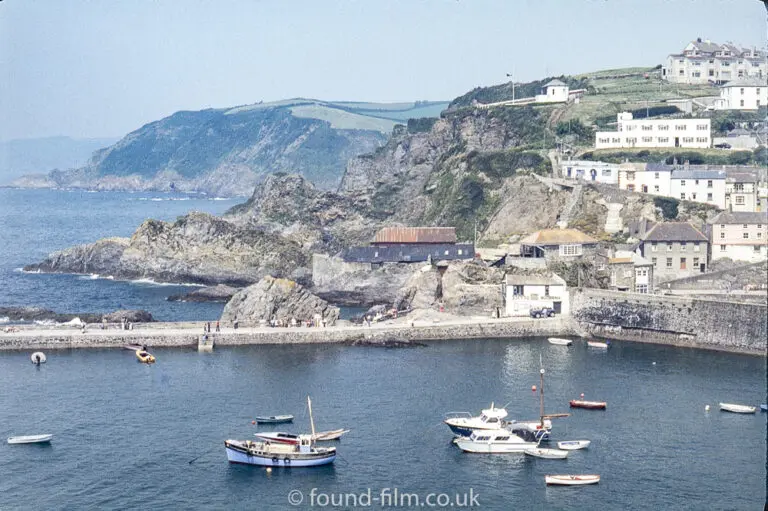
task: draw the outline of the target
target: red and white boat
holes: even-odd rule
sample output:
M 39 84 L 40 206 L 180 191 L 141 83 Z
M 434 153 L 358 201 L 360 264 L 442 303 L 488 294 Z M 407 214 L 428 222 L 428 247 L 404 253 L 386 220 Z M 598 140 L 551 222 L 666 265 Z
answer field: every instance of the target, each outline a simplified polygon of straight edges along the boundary
M 599 483 L 600 479 L 600 475 L 545 475 L 545 481 L 547 485 L 586 485 Z
M 604 410 L 607 406 L 606 402 L 593 401 L 579 400 L 571 400 L 569 403 L 572 408 L 598 409 Z

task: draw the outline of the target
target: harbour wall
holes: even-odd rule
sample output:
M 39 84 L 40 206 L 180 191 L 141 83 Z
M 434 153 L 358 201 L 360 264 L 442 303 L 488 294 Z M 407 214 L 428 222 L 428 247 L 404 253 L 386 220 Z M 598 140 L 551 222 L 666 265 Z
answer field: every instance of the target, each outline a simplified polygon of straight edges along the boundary
M 497 319 L 456 321 L 434 324 L 375 324 L 371 327 L 361 326 L 352 326 L 317 328 L 296 327 L 292 328 L 227 328 L 223 331 L 207 334 L 216 346 L 283 344 L 333 343 L 348 344 L 356 343 L 385 345 L 390 342 L 412 342 L 465 339 L 516 338 L 539 336 L 578 335 L 577 328 L 568 316 L 542 319 Z M 84 348 L 114 348 L 136 343 L 154 347 L 196 347 L 201 337 L 203 323 L 180 325 L 159 323 L 142 325 L 133 331 L 87 330 L 85 334 L 78 330 L 45 331 L 32 329 L 0 334 L 0 350 L 61 349 Z
M 592 289 L 571 290 L 571 313 L 574 320 L 589 334 L 605 338 L 748 353 L 766 356 L 768 310 L 766 305 L 694 298 L 663 296 Z

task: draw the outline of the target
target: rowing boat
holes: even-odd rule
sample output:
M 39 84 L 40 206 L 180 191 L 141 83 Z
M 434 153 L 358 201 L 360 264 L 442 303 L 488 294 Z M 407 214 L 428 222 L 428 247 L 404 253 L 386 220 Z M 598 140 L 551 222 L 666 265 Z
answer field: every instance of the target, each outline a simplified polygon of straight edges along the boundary
M 721 411 L 725 411 L 733 413 L 748 414 L 753 414 L 756 412 L 757 408 L 753 406 L 741 405 L 737 404 L 725 403 L 719 403 L 720 409 Z
M 600 479 L 600 475 L 545 475 L 545 481 L 547 485 L 586 485 L 599 483 Z
M 547 339 L 549 343 L 555 345 L 569 346 L 572 345 L 573 341 L 569 339 L 551 337 Z
M 576 441 L 563 441 L 557 442 L 558 448 L 562 450 L 577 450 L 587 448 L 592 442 L 588 440 L 578 440 Z
M 8 444 L 19 444 L 42 443 L 47 443 L 51 441 L 53 436 L 52 434 L 44 434 L 40 435 L 35 435 L 8 437 L 7 441 Z
M 547 459 L 565 459 L 568 455 L 568 451 L 564 450 L 544 448 L 531 448 L 524 450 L 525 454 L 536 457 Z
M 608 403 L 604 402 L 591 401 L 577 400 L 572 400 L 569 402 L 571 407 L 589 409 L 606 409 Z

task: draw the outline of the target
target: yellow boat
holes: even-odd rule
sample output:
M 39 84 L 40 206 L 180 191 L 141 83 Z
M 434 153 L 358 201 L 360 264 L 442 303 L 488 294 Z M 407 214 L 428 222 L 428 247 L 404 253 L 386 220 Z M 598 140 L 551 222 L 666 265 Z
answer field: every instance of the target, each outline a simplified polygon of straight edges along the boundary
M 155 363 L 155 359 L 156 360 L 154 356 L 148 352 L 143 350 L 137 350 L 136 352 L 136 356 L 140 362 L 149 364 L 151 363 Z

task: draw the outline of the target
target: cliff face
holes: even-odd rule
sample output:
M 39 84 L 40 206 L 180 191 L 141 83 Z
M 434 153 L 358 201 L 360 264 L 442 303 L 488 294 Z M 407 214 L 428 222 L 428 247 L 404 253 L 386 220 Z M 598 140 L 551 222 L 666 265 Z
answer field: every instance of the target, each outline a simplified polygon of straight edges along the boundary
M 238 196 L 251 189 L 269 172 L 284 171 L 300 173 L 324 189 L 335 188 L 338 184 L 347 160 L 356 155 L 373 151 L 386 141 L 386 133 L 372 129 L 338 129 L 325 120 L 295 116 L 289 107 L 274 106 L 261 108 L 215 109 L 191 112 L 178 112 L 166 118 L 148 124 L 130 133 L 113 145 L 97 151 L 86 165 L 78 169 L 50 172 L 46 179 L 20 180 L 18 184 L 51 185 L 61 187 L 78 187 L 102 190 L 158 190 L 199 191 L 217 195 Z

